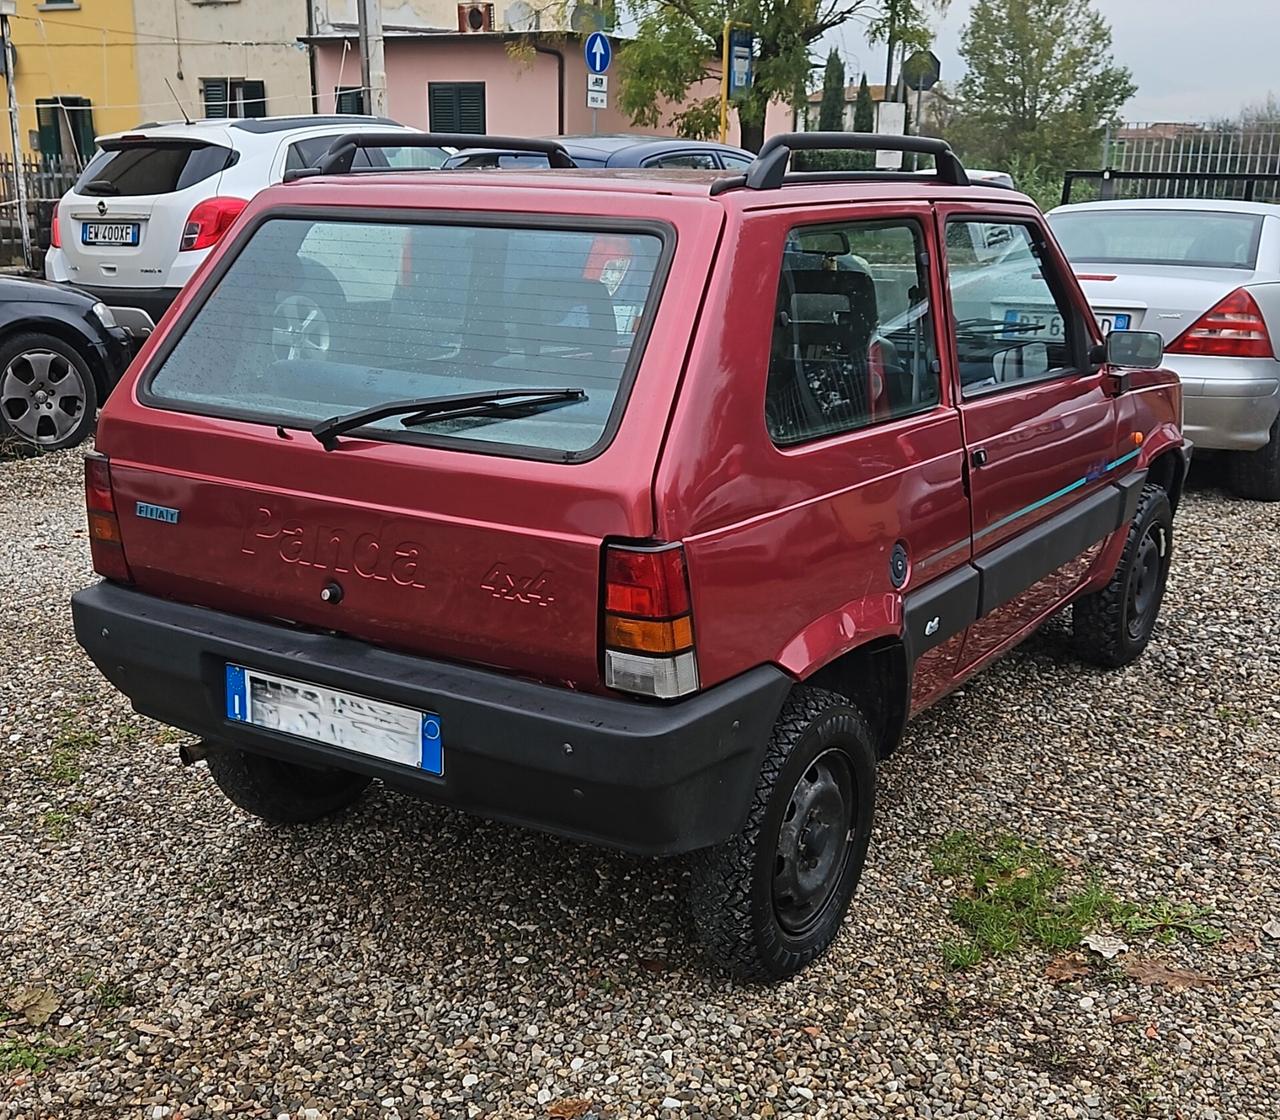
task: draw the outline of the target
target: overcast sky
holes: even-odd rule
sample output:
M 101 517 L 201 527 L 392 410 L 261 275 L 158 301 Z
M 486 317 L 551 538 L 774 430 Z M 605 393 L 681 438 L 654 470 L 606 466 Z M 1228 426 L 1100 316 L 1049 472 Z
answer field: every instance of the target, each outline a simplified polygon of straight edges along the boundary
M 1114 58 L 1132 71 L 1138 91 L 1123 111 L 1128 121 L 1202 120 L 1234 115 L 1243 105 L 1263 100 L 1270 90 L 1280 95 L 1280 2 L 1276 0 L 1094 0 L 1094 6 L 1112 25 Z M 852 79 L 865 67 L 872 83 L 883 81 L 885 66 L 884 47 L 866 44 L 863 23 L 855 20 L 833 34 L 833 44 L 841 49 Z M 961 31 L 968 19 L 973 0 L 952 0 L 946 17 L 935 21 L 937 36 L 934 50 L 941 60 L 943 82 L 954 83 L 965 70 L 957 51 Z

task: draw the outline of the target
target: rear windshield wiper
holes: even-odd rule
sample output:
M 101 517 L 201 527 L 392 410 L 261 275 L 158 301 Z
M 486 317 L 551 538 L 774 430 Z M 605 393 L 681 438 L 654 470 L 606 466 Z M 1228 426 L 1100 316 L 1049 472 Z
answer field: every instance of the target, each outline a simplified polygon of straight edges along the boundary
M 109 180 L 101 179 L 95 179 L 86 184 L 82 189 L 82 193 L 97 195 L 119 195 L 119 189 L 114 183 Z
M 579 387 L 558 389 L 516 389 L 466 394 L 443 395 L 390 402 L 338 415 L 319 422 L 310 430 L 327 452 L 336 449 L 338 436 L 346 432 L 390 417 L 403 416 L 401 423 L 407 427 L 428 422 L 472 416 L 494 415 L 509 410 L 538 409 L 552 404 L 584 400 L 587 392 Z

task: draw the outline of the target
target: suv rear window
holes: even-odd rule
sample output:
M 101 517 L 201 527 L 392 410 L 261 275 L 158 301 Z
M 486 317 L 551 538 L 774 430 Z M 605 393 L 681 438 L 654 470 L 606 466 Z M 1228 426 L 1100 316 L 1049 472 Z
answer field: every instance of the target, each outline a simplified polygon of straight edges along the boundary
M 1108 264 L 1150 264 L 1249 269 L 1255 268 L 1262 217 L 1253 215 L 1186 210 L 1099 209 L 1092 211 L 1071 211 L 1050 216 L 1050 224 L 1069 260 Z
M 542 410 L 434 420 L 405 427 L 396 417 L 367 426 L 378 438 L 412 442 L 472 440 L 537 457 L 583 458 L 610 434 L 626 396 L 661 280 L 665 239 L 657 230 L 603 230 L 277 218 L 258 226 L 152 377 L 143 397 L 154 405 L 304 428 L 336 415 L 405 399 L 515 389 L 580 388 L 587 398 Z
M 220 145 L 177 142 L 130 142 L 121 146 L 99 151 L 85 168 L 75 186 L 75 192 L 84 195 L 129 196 L 166 194 L 186 189 L 224 170 L 233 160 L 234 150 Z

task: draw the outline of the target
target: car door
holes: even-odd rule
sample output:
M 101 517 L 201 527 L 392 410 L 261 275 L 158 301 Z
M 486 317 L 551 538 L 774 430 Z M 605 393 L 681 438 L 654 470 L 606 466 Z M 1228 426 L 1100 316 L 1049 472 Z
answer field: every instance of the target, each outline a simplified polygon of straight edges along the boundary
M 974 564 L 981 574 L 977 622 L 970 629 L 959 659 L 962 672 L 982 662 L 1059 604 L 1076 589 L 1108 533 L 1117 526 L 1118 492 L 1111 485 L 1116 456 L 1116 404 L 1102 370 L 1089 360 L 1098 332 L 1059 254 L 1036 217 L 1025 213 L 984 213 L 969 207 L 942 207 L 939 216 L 946 257 L 955 379 L 964 436 L 971 505 Z

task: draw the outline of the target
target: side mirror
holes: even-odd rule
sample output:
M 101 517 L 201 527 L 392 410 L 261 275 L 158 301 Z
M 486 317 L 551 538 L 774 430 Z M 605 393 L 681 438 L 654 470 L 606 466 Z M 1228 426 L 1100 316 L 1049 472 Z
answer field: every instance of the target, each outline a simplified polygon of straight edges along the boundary
M 1115 330 L 1109 333 L 1105 342 L 1105 360 L 1108 365 L 1134 369 L 1154 369 L 1159 367 L 1163 359 L 1164 353 L 1162 336 L 1158 332 L 1146 331 Z

